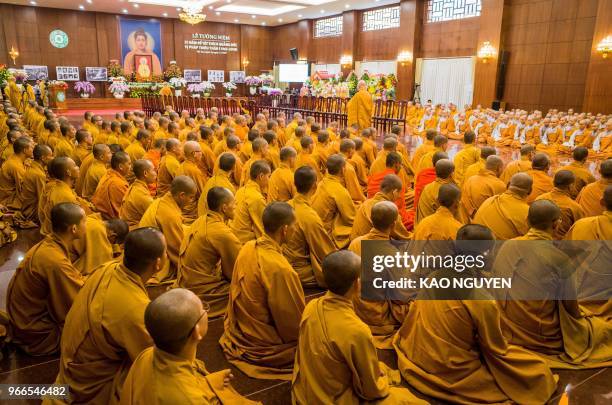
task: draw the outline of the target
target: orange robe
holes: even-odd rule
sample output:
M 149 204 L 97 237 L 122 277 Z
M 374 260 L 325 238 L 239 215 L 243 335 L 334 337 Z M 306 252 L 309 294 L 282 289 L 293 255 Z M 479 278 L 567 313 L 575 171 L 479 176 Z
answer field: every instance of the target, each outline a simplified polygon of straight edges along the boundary
M 355 215 L 355 207 L 350 195 L 346 188 L 342 184 L 342 180 L 337 176 L 327 174 L 319 184 L 317 190 L 311 199 L 312 207 L 318 214 L 322 220 L 326 230 L 332 237 L 338 249 L 346 248 L 349 243 L 349 238 Z
M 26 168 L 20 157 L 16 155 L 12 155 L 2 165 L 0 169 L 0 203 L 11 209 L 19 209 L 20 196 L 23 184 L 23 179 L 26 173 Z
M 42 235 L 48 235 L 52 233 L 51 218 L 51 211 L 54 206 L 60 203 L 67 202 L 78 204 L 85 210 L 86 214 L 91 213 L 90 204 L 86 201 L 76 196 L 75 192 L 63 181 L 52 179 L 46 184 L 38 205 L 38 216 L 40 221 L 41 227 L 40 231 Z
M 208 179 L 199 166 L 194 162 L 187 160 L 185 160 L 178 169 L 176 175 L 184 175 L 190 177 L 196 185 L 196 193 L 193 201 L 184 207 L 183 208 L 183 214 L 186 221 L 193 222 L 198 216 L 198 209 L 197 205 Z
M 207 196 L 209 191 L 214 187 L 222 187 L 226 188 L 232 192 L 232 194 L 235 194 L 235 188 L 230 179 L 229 173 L 222 170 L 218 170 L 216 174 L 209 178 L 206 183 L 198 201 L 197 210 L 198 208 L 198 216 L 206 215 L 205 214 L 208 208 L 207 205 Z
M 511 191 L 508 190 L 501 194 L 490 197 L 481 205 L 474 217 L 473 223 L 483 225 L 491 229 L 496 239 L 501 240 L 508 240 L 525 234 L 528 230 L 527 218 L 529 207 L 526 201 Z
M 527 198 L 527 203 L 530 204 L 539 196 L 545 193 L 550 192 L 554 188 L 553 179 L 546 173 L 540 170 L 535 170 L 533 169 L 526 172 L 532 177 L 533 181 L 532 192 Z
M 288 201 L 294 197 L 297 193 L 294 182 L 293 175 L 293 171 L 285 163 L 281 163 L 279 168 L 276 169 L 272 174 L 269 181 L 268 190 L 268 201 Z
M 575 198 L 586 185 L 597 181 L 588 168 L 585 167 L 585 164 L 580 163 L 576 161 L 574 161 L 568 165 L 559 167 L 557 171 L 563 170 L 567 170 L 572 172 L 575 177 L 575 181 L 574 186 L 572 190 L 572 198 Z
M 378 202 L 389 201 L 385 195 L 381 192 L 378 192 L 371 198 L 365 201 L 357 210 L 351 231 L 350 238 L 352 241 L 356 238 L 367 234 L 373 227 L 371 219 L 371 211 L 374 205 L 378 203 Z M 402 221 L 402 217 L 399 214 L 390 235 L 391 238 L 399 240 L 408 240 L 412 238 L 412 234 L 407 230 Z
M 153 200 L 147 185 L 144 181 L 136 179 L 130 186 L 124 196 L 119 213 L 119 218 L 126 221 L 131 230 L 135 229 L 138 225 L 142 217 Z
M 463 225 L 461 222 L 457 221 L 453 214 L 448 208 L 440 206 L 436 211 L 419 222 L 415 229 L 414 236 L 414 240 L 455 240 L 457 232 Z
M 453 161 L 455 166 L 454 175 L 455 180 L 459 185 L 463 184 L 464 178 L 464 174 L 468 167 L 480 160 L 480 149 L 471 144 L 467 144 L 463 149 L 456 154 Z
M 77 258 L 73 260 L 74 267 L 83 275 L 89 275 L 99 266 L 113 259 L 113 246 L 109 241 L 106 226 L 100 214 L 96 214 L 87 215 L 86 222 L 86 237 L 76 240 L 73 244 L 73 252 Z
M 514 174 L 525 172 L 532 169 L 531 161 L 525 157 L 521 157 L 521 159 L 512 161 L 508 163 L 501 174 L 500 179 L 506 184 L 508 184 Z
M 32 226 L 39 222 L 38 217 L 38 202 L 42 195 L 47 179 L 46 171 L 42 164 L 37 161 L 32 161 L 31 165 L 27 168 L 21 184 L 21 192 L 19 198 L 19 202 L 20 210 L 15 213 L 15 222 L 22 226 Z
M 170 189 L 171 184 L 173 180 L 177 175 L 178 171 L 180 167 L 180 163 L 174 155 L 170 154 L 166 154 L 161 160 L 159 167 L 158 173 L 157 184 L 157 195 L 163 195 L 167 193 Z
M 106 165 L 100 161 L 94 159 L 88 167 L 82 183 L 81 196 L 87 199 L 91 199 L 95 192 L 100 181 L 106 174 L 108 170 Z
M 399 197 L 395 202 L 396 206 L 398 207 L 399 213 L 402 219 L 402 222 L 407 230 L 411 230 L 413 228 L 414 220 L 414 211 L 408 212 L 406 208 L 406 185 L 404 184 Z M 368 178 L 367 193 L 367 198 L 372 198 L 379 192 L 382 181 L 387 174 L 396 174 L 393 169 L 387 169 L 384 171 L 372 175 Z
M 584 211 L 580 205 L 574 201 L 568 193 L 555 187 L 551 192 L 545 193 L 539 196 L 536 200 L 545 199 L 552 201 L 558 206 L 561 211 L 561 222 L 554 231 L 553 238 L 559 240 L 564 238 L 566 234 L 576 221 L 581 219 L 585 216 Z
M 485 200 L 492 196 L 500 194 L 506 191 L 506 184 L 502 181 L 490 170 L 482 169 L 478 175 L 470 177 L 464 184 L 462 188 L 460 210 L 461 214 L 460 217 L 469 222 L 474 216 L 476 212 Z
M 360 90 L 350 100 L 347 105 L 347 112 L 348 116 L 347 121 L 347 126 L 349 127 L 356 123 L 360 129 L 368 128 L 371 126 L 374 104 L 373 106 L 372 95 L 366 90 Z
M 600 202 L 606 187 L 612 183 L 612 181 L 603 178 L 584 187 L 576 198 L 577 203 L 582 207 L 587 217 L 592 216 L 601 215 L 604 210 Z
M 98 212 L 100 212 L 104 219 L 118 218 L 121 206 L 125 195 L 129 187 L 128 183 L 123 175 L 110 168 L 106 175 L 101 179 L 95 192 L 91 200 Z
M 234 218 L 231 224 L 231 228 L 234 233 L 243 244 L 249 241 L 261 237 L 264 233 L 262 218 L 263 212 L 266 206 L 266 200 L 259 185 L 251 179 L 245 185 L 237 191 L 235 198 L 236 205 Z
M 445 184 L 454 184 L 452 178 L 446 179 L 436 178 L 434 181 L 426 186 L 420 196 L 418 204 L 416 208 L 416 217 L 415 224 L 417 224 L 428 216 L 433 214 L 438 209 L 438 204 L 437 200 L 440 187 Z

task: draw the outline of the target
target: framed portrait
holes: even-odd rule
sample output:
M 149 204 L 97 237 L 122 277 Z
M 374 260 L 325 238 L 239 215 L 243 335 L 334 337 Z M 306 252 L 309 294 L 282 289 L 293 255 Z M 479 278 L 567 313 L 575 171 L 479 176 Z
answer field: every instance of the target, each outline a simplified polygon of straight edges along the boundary
M 153 74 L 153 59 L 151 55 L 141 54 L 134 54 L 134 60 L 135 72 L 138 76 L 142 78 L 146 78 L 150 79 Z
M 208 70 L 208 81 L 212 83 L 222 83 L 225 81 L 224 76 L 224 70 Z
M 239 84 L 244 83 L 246 75 L 244 71 L 229 71 L 230 81 L 235 82 L 233 83 Z
M 79 71 L 79 67 L 73 66 L 56 66 L 56 70 L 57 80 L 66 81 L 79 81 L 80 79 Z
M 107 72 L 107 68 L 105 67 L 86 67 L 86 80 L 91 82 L 96 81 L 102 81 L 104 82 L 108 80 Z
M 201 74 L 201 70 L 197 69 L 184 69 L 183 73 L 184 75 L 185 80 L 189 83 L 198 83 L 202 81 Z
M 48 66 L 32 65 L 24 65 L 23 68 L 28 76 L 28 80 L 34 81 L 37 80 L 48 80 Z
M 138 73 L 142 76 L 137 70 L 143 57 L 151 73 L 145 77 L 162 74 L 162 67 L 161 24 L 159 20 L 152 19 L 142 20 L 124 18 L 120 18 L 120 34 L 122 61 L 123 68 L 126 74 Z

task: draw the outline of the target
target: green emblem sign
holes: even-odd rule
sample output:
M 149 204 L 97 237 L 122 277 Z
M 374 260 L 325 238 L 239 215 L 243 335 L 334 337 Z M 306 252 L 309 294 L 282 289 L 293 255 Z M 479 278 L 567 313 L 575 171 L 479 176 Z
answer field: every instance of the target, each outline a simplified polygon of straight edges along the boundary
M 65 93 L 62 91 L 58 91 L 56 95 L 56 98 L 58 102 L 64 102 L 66 97 L 65 98 Z
M 54 47 L 59 48 L 64 48 L 68 45 L 69 41 L 68 35 L 63 31 L 59 30 L 54 30 L 50 33 L 49 38 L 50 42 Z

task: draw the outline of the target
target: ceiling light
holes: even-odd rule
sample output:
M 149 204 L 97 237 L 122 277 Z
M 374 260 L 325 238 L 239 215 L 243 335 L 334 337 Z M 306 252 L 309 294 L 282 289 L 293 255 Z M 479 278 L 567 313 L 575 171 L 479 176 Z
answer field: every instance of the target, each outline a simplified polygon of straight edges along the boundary
M 30 1 L 30 4 L 35 6 L 36 5 L 37 5 L 36 1 Z
M 79 5 L 79 9 L 82 10 L 84 10 L 84 6 L 83 5 Z
M 122 11 L 125 15 L 126 13 L 127 15 L 128 11 L 127 9 L 123 9 Z
M 278 22 L 283 22 L 283 20 L 284 19 L 280 18 L 279 17 Z
M 296 17 L 301 18 L 304 16 L 302 14 L 297 14 L 299 15 Z
M 161 15 L 164 17 L 168 17 L 168 13 L 165 12 Z
M 208 7 L 208 8 L 212 10 L 214 7 L 212 5 Z
M 256 15 L 251 15 L 251 18 L 255 19 L 256 17 Z
M 179 14 L 179 19 L 182 21 L 192 25 L 195 25 L 202 22 L 206 20 L 206 15 L 202 13 L 203 4 L 200 2 L 185 2 L 181 12 Z M 219 15 L 219 13 L 216 14 Z
M 134 9 L 135 8 L 139 8 L 139 4 L 133 4 Z
M 322 14 L 325 13 L 325 10 L 321 9 L 320 11 Z
M 87 0 L 85 1 L 89 4 L 92 4 L 92 0 Z
M 240 21 L 238 19 L 234 19 L 234 22 L 237 23 Z
M 350 6 L 349 4 L 345 4 L 345 8 L 347 9 L 351 7 Z
M 266 24 L 266 22 L 262 22 L 261 25 L 265 26 Z
M 177 11 L 181 11 L 181 8 L 180 7 L 176 7 L 176 8 Z
M 218 16 L 221 15 L 221 14 L 218 10 L 215 14 Z

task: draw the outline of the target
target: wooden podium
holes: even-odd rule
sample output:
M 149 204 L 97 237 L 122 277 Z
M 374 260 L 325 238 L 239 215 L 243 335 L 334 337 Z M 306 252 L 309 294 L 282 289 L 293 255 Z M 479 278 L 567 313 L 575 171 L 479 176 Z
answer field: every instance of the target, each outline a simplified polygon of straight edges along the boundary
M 66 90 L 59 88 L 53 87 L 49 87 L 49 99 L 50 107 L 54 109 L 63 110 L 67 109 L 66 96 Z

